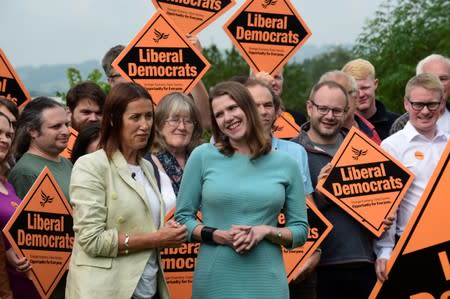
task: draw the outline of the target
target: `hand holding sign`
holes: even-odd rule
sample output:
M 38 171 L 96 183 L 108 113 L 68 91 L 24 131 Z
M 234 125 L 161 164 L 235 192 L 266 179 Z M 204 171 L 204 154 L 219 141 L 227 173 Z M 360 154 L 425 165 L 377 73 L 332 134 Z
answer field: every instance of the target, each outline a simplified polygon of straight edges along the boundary
M 322 169 L 319 175 L 319 181 L 316 188 L 325 196 L 334 202 L 379 238 L 389 224 L 389 217 L 394 214 L 400 202 L 414 178 L 413 174 L 404 166 L 375 143 L 357 129 L 353 127 L 347 135 L 331 163 L 331 168 L 328 164 Z
M 28 259 L 25 257 L 20 258 L 14 251 L 13 248 L 9 248 L 6 252 L 6 257 L 8 261 L 9 264 L 19 272 L 27 272 L 31 270 L 32 266 Z M 28 272 L 26 276 L 30 277 Z
M 332 168 L 332 164 L 331 163 L 327 163 L 320 171 L 318 177 L 318 181 L 320 181 L 322 179 L 326 179 L 330 173 Z

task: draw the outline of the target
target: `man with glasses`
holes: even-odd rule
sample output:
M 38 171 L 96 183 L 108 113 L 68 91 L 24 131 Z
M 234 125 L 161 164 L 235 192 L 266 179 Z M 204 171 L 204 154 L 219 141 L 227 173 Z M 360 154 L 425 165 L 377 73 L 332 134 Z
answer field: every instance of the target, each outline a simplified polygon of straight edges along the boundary
M 429 73 L 436 75 L 439 79 L 444 89 L 444 100 L 447 101 L 446 109 L 443 110 L 438 120 L 437 125 L 440 130 L 450 133 L 450 102 L 448 102 L 450 93 L 450 59 L 441 55 L 437 54 L 431 54 L 425 58 L 420 61 L 417 65 L 416 70 L 416 74 Z M 389 133 L 392 134 L 404 128 L 409 119 L 408 113 L 406 112 L 397 119 L 393 124 Z
M 405 89 L 404 106 L 409 115 L 409 120 L 403 129 L 384 140 L 380 146 L 405 165 L 416 175 L 413 182 L 399 206 L 396 213 L 397 217 L 393 225 L 379 239 L 374 242 L 374 251 L 377 255 L 376 266 L 377 277 L 382 281 L 387 280 L 386 265 L 396 242 L 401 235 L 422 194 L 447 143 L 450 135 L 440 130 L 436 124 L 441 113 L 445 106 L 444 93 L 443 87 L 438 78 L 432 74 L 424 73 L 411 78 L 408 82 Z
M 119 55 L 125 48 L 125 46 L 121 45 L 116 45 L 108 50 L 106 54 L 104 56 L 102 60 L 102 67 L 104 71 L 107 78 L 109 84 L 113 87 L 118 84 L 121 83 L 127 82 L 127 80 L 120 75 L 112 66 L 112 63 Z
M 318 82 L 329 81 L 334 81 L 340 84 L 347 90 L 349 97 L 349 105 L 345 120 L 344 121 L 344 127 L 350 130 L 352 127 L 356 127 L 361 131 L 365 133 L 368 137 L 376 143 L 379 144 L 381 143 L 381 139 L 376 131 L 374 126 L 366 119 L 362 115 L 356 111 L 356 104 L 358 97 L 358 88 L 357 84 L 355 80 L 352 76 L 348 74 L 338 70 L 333 70 L 335 71 L 330 71 L 322 75 Z
M 333 225 L 333 229 L 321 245 L 322 252 L 319 264 L 317 268 L 317 298 L 368 298 L 371 291 L 376 281 L 371 233 L 337 205 L 316 190 L 313 194 L 314 201 L 318 208 Z M 293 140 L 304 146 L 307 152 L 312 185 L 316 186 L 319 178 L 327 174 L 330 168 L 330 162 L 344 140 L 346 130 L 343 127 L 349 106 L 348 93 L 344 87 L 333 81 L 324 81 L 315 85 L 306 104 L 310 122 L 303 125 L 301 135 Z

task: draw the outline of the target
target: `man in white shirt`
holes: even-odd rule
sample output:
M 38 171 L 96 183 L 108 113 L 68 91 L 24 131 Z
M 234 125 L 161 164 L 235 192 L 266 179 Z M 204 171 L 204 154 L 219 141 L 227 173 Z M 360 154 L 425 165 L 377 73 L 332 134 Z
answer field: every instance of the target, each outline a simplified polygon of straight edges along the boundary
M 382 281 L 387 280 L 386 265 L 390 257 L 397 238 L 401 236 L 436 166 L 449 139 L 449 135 L 438 128 L 436 124 L 441 112 L 445 107 L 445 103 L 443 87 L 436 75 L 424 73 L 411 78 L 408 82 L 405 89 L 404 106 L 409 115 L 409 120 L 403 129 L 390 136 L 381 143 L 381 147 L 395 157 L 413 172 L 415 176 L 414 180 L 400 204 L 397 213 L 396 221 L 380 238 L 374 242 L 374 250 L 377 257 L 376 264 L 376 271 L 378 279 Z
M 447 107 L 441 113 L 441 115 L 437 123 L 438 128 L 443 131 L 450 133 L 450 59 L 441 55 L 437 54 L 431 54 L 420 61 L 417 65 L 416 70 L 416 74 L 426 73 L 430 73 L 436 75 L 439 79 L 444 89 L 444 100 L 447 101 Z M 396 132 L 400 130 L 404 127 L 407 122 L 409 118 L 408 113 L 403 113 L 394 123 L 391 128 L 390 133 L 391 135 Z

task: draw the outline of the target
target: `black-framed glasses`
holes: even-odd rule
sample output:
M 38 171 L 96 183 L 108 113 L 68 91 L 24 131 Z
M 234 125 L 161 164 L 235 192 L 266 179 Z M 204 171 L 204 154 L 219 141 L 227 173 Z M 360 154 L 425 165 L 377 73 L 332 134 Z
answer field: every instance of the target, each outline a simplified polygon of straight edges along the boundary
M 170 126 L 175 128 L 178 127 L 180 123 L 183 123 L 186 128 L 191 128 L 194 126 L 194 122 L 191 119 L 187 118 L 168 118 L 165 122 Z
M 122 76 L 118 73 L 110 75 L 107 77 L 112 80 L 116 79 L 117 78 L 121 77 Z
M 347 112 L 347 108 L 332 108 L 324 105 L 320 105 L 316 104 L 313 100 L 310 100 L 311 104 L 315 107 L 319 113 L 319 114 L 324 115 L 326 115 L 330 112 L 328 111 L 332 111 L 333 116 L 337 117 L 341 117 Z
M 429 111 L 435 111 L 439 109 L 441 102 L 441 101 L 426 102 L 411 101 L 408 97 L 407 101 L 411 104 L 412 109 L 416 111 L 420 111 L 426 106 Z
M 449 81 L 450 77 L 446 75 L 440 75 L 442 76 L 438 76 L 439 80 L 442 82 L 444 82 Z

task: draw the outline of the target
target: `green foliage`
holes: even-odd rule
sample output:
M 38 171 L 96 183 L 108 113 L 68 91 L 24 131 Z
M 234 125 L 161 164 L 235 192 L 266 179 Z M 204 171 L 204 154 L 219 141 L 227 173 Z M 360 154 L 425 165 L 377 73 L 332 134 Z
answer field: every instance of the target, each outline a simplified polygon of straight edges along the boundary
M 450 0 L 386 0 L 377 11 L 374 18 L 368 22 L 359 36 L 353 50 L 355 55 L 371 61 L 375 67 L 380 83 L 377 94 L 384 103 L 393 111 L 403 112 L 403 105 L 404 87 L 406 83 L 415 73 L 416 64 L 425 57 L 433 53 L 449 56 L 450 46 Z
M 290 108 L 297 111 L 305 112 L 305 105 L 307 98 L 308 100 L 309 91 L 312 85 L 312 80 L 310 76 L 302 64 L 295 63 L 291 63 L 284 67 L 284 84 L 282 97 L 283 103 L 286 107 Z
M 334 69 L 340 69 L 350 58 L 350 50 L 340 47 L 336 47 L 329 51 L 312 59 L 305 60 L 305 63 L 290 63 L 285 66 L 284 73 L 285 84 L 283 94 L 283 101 L 286 107 L 304 112 L 305 108 L 305 102 L 309 95 L 310 90 L 312 86 L 324 72 Z M 219 49 L 215 44 L 205 48 L 203 53 L 212 66 L 203 78 L 204 83 L 207 87 L 211 87 L 218 83 L 238 75 L 249 75 L 249 67 L 235 47 L 224 51 Z
M 310 59 L 306 59 L 302 64 L 294 63 L 288 64 L 285 68 L 284 75 L 285 83 L 282 97 L 285 105 L 287 107 L 304 113 L 306 109 L 305 105 L 312 87 L 319 79 L 322 74 L 331 70 L 341 69 L 344 64 L 351 59 L 351 50 L 338 46 L 322 54 L 316 56 Z
M 312 80 L 312 82 L 317 82 L 324 73 L 329 71 L 336 70 L 340 70 L 348 61 L 352 59 L 352 54 L 350 49 L 345 48 L 341 46 L 337 46 L 324 53 L 316 56 L 310 59 L 307 59 L 302 63 L 309 76 Z
M 211 87 L 234 76 L 239 75 L 249 75 L 249 67 L 245 61 L 235 47 L 222 51 L 214 44 L 204 49 L 203 53 L 204 55 L 210 63 L 211 67 L 203 78 L 203 81 L 206 87 Z
M 96 69 L 95 69 L 88 74 L 86 80 L 83 79 L 80 71 L 76 68 L 68 68 L 66 72 L 69 85 L 69 89 L 70 88 L 77 84 L 87 80 L 92 81 L 99 85 L 105 92 L 106 93 L 108 93 L 111 87 L 110 86 L 107 82 L 102 81 L 102 74 L 100 70 Z M 66 92 L 63 92 L 57 91 L 55 96 L 61 97 L 63 102 L 65 103 L 66 101 Z

